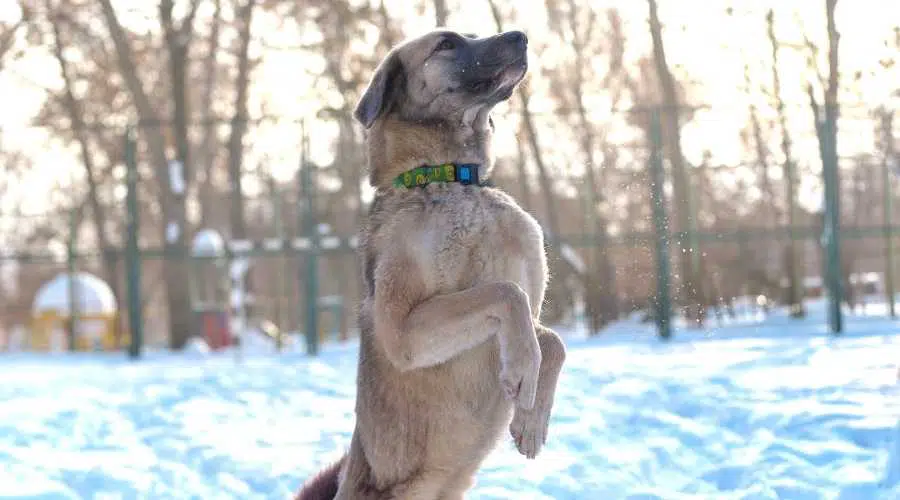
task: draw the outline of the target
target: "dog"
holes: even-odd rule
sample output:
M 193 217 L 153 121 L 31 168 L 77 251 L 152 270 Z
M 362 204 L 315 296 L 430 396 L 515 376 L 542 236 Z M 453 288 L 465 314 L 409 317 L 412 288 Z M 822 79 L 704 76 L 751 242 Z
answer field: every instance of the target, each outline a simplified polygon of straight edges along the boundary
M 355 427 L 347 454 L 303 485 L 297 500 L 461 499 L 473 485 L 478 469 L 508 428 L 519 452 L 532 460 L 545 443 L 558 379 L 567 352 L 561 337 L 538 321 L 549 276 L 542 231 L 539 223 L 504 192 L 488 185 L 493 163 L 491 152 L 492 108 L 510 97 L 528 69 L 527 36 L 518 30 L 481 38 L 440 29 L 398 45 L 380 62 L 353 114 L 365 128 L 369 181 L 376 193 L 361 231 L 359 251 L 364 287 L 358 316 L 360 331 Z

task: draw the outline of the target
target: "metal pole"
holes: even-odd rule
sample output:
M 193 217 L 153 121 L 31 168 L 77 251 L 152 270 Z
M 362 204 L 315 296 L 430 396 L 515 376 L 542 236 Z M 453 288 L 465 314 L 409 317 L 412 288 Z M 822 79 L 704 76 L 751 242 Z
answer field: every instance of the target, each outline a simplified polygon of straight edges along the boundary
M 310 244 L 306 257 L 305 284 L 306 308 L 305 334 L 308 354 L 314 356 L 318 354 L 319 346 L 318 321 L 318 259 L 319 245 L 318 230 L 315 211 L 315 182 L 312 164 L 308 159 L 308 150 L 309 144 L 305 124 L 303 122 L 301 135 L 302 153 L 301 169 L 300 173 L 304 229 L 306 237 Z
M 76 330 L 78 323 L 78 300 L 76 288 L 76 245 L 78 226 L 78 210 L 74 208 L 69 211 L 69 237 L 67 247 L 67 263 L 68 285 L 67 289 L 69 308 L 69 313 L 67 321 L 68 333 L 67 331 L 68 351 L 72 352 L 76 351 Z
M 824 143 L 823 172 L 825 192 L 824 237 L 826 248 L 826 277 L 829 293 L 828 317 L 830 329 L 835 335 L 843 331 L 843 322 L 841 306 L 842 298 L 842 286 L 840 256 L 840 221 L 838 169 L 835 138 L 835 124 L 833 119 L 826 118 L 823 123 L 823 129 L 822 134 Z M 826 102 L 826 106 L 832 106 L 832 103 Z M 826 112 L 828 118 L 832 115 Z
M 697 225 L 698 190 L 694 183 L 696 177 L 690 168 L 686 173 L 687 198 L 685 207 L 688 211 L 687 221 L 688 225 L 686 238 L 690 255 L 690 267 L 691 277 L 689 281 L 693 288 L 689 293 L 694 298 L 696 303 L 690 306 L 697 306 L 695 312 L 696 316 L 691 323 L 694 327 L 702 327 L 704 323 L 706 300 L 700 268 L 700 260 L 701 254 L 699 246 L 699 241 Z M 681 242 L 682 248 L 685 243 Z
M 248 309 L 248 292 L 247 279 L 249 271 L 249 264 L 242 274 L 239 276 L 238 285 L 240 292 L 241 301 L 238 315 L 239 319 L 240 329 L 237 333 L 238 341 L 235 351 L 235 362 L 238 363 L 243 359 L 243 352 L 245 348 L 246 333 L 248 329 L 249 318 Z
M 269 170 L 268 177 L 269 190 L 273 205 L 273 222 L 275 226 L 276 235 L 279 240 L 284 241 L 285 237 L 285 232 L 284 223 L 281 211 L 282 207 L 280 189 L 276 180 Z M 288 284 L 285 279 L 278 279 L 278 291 L 275 306 L 275 319 L 277 328 L 275 341 L 277 353 L 283 351 L 283 331 L 285 327 L 285 321 L 283 321 L 283 306 L 282 302 L 287 295 Z M 283 256 L 281 256 L 282 264 L 287 264 Z
M 892 203 L 893 193 L 889 159 L 893 158 L 893 147 L 892 124 L 893 113 L 886 112 L 882 117 L 882 131 L 884 135 L 884 154 L 882 160 L 883 214 L 883 218 L 885 245 L 885 297 L 890 317 L 895 319 L 896 315 L 895 303 L 894 276 L 895 267 L 893 257 L 894 253 L 894 244 L 892 230 Z
M 738 252 L 738 257 L 741 263 L 749 262 L 748 247 L 748 235 L 746 229 L 740 229 L 737 234 Z M 749 284 L 751 281 L 751 274 L 750 267 L 747 265 L 744 277 L 745 283 L 742 295 L 746 296 L 752 294 L 752 292 L 749 288 Z M 753 300 L 750 305 L 750 309 L 754 315 L 757 313 L 755 300 Z
M 601 250 L 589 244 L 584 253 L 585 261 L 584 292 L 583 300 L 585 305 L 586 323 L 589 329 L 588 333 L 592 336 L 598 333 L 596 319 L 600 313 L 595 309 L 603 306 L 597 300 L 595 287 L 599 284 L 595 282 L 596 270 L 595 264 L 597 255 Z M 584 178 L 583 214 L 584 212 L 583 229 L 585 235 L 601 236 L 594 230 L 597 228 L 595 210 L 596 210 L 595 187 L 591 181 L 595 177 L 587 171 Z M 592 163 L 586 161 L 585 168 L 590 169 L 595 168 Z M 592 238 L 594 246 L 598 243 L 597 238 Z
M 126 206 L 127 210 L 126 225 L 126 244 L 125 261 L 127 269 L 127 277 L 126 288 L 129 313 L 129 320 L 130 340 L 128 353 L 131 358 L 136 359 L 140 357 L 143 341 L 143 327 L 141 297 L 141 258 L 138 244 L 139 224 L 139 216 L 137 184 L 139 179 L 136 157 L 136 141 L 134 130 L 130 125 L 126 130 L 125 135 L 126 193 Z
M 662 134 L 660 113 L 657 108 L 651 111 L 651 121 L 650 138 L 652 146 L 650 160 L 652 213 L 656 233 L 655 238 L 657 290 L 654 303 L 655 309 L 654 314 L 659 336 L 663 339 L 669 339 L 671 335 L 671 306 L 669 284 L 670 273 L 669 254 L 669 220 L 665 209 L 664 186 L 665 178 L 662 158 Z
M 785 159 L 785 179 L 787 203 L 787 217 L 788 233 L 787 253 L 788 289 L 790 312 L 790 318 L 803 318 L 806 313 L 804 301 L 806 290 L 804 284 L 803 260 L 799 258 L 797 248 L 799 239 L 796 233 L 796 227 L 798 216 L 796 197 L 796 178 L 795 165 L 790 157 Z

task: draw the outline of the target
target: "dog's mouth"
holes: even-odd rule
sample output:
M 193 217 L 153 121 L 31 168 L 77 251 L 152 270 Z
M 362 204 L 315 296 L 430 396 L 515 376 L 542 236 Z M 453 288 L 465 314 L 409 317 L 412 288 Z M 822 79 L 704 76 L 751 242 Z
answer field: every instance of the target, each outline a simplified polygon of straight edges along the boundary
M 467 83 L 466 88 L 467 91 L 474 94 L 482 94 L 488 92 L 495 83 L 495 79 L 491 78 L 487 78 L 483 79 L 476 79 L 471 81 Z
M 480 78 L 474 78 L 465 83 L 465 87 L 468 92 L 472 94 L 486 97 L 503 96 L 501 99 L 508 98 L 514 88 L 524 77 L 527 70 L 527 59 L 522 57 L 500 68 L 488 75 Z

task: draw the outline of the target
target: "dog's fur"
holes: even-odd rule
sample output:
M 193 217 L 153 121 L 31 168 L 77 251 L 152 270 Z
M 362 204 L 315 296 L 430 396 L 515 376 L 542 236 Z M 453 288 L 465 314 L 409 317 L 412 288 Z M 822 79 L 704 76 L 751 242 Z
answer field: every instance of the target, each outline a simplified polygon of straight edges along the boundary
M 473 484 L 476 471 L 507 427 L 521 453 L 532 459 L 544 444 L 558 377 L 566 354 L 560 336 L 538 322 L 548 277 L 541 227 L 512 198 L 495 188 L 454 183 L 435 183 L 416 188 L 392 187 L 392 180 L 403 172 L 423 165 L 478 163 L 482 178 L 489 176 L 493 161 L 490 150 L 493 125 L 489 115 L 494 106 L 509 97 L 527 71 L 527 38 L 517 31 L 480 39 L 441 29 L 407 42 L 391 51 L 377 69 L 355 112 L 356 119 L 366 127 L 370 182 L 377 191 L 362 234 L 360 251 L 365 287 L 359 317 L 361 332 L 356 405 L 357 420 L 348 454 L 305 486 L 297 498 L 335 498 L 341 500 L 411 499 L 416 500 L 461 499 Z

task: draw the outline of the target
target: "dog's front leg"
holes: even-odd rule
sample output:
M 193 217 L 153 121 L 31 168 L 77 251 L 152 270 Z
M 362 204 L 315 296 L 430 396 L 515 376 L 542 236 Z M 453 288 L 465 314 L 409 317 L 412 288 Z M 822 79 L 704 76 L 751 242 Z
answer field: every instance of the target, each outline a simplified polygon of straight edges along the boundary
M 496 335 L 500 346 L 501 367 L 500 380 L 505 394 L 522 408 L 532 408 L 536 396 L 538 375 L 541 362 L 541 351 L 535 333 L 535 327 L 527 295 L 519 286 L 511 282 L 497 282 L 481 284 L 462 291 L 434 296 L 418 303 L 413 300 L 422 287 L 415 273 L 405 272 L 406 266 L 394 266 L 388 275 L 376 280 L 373 308 L 375 334 L 392 364 L 402 371 L 433 366 L 444 362 L 486 341 Z
M 566 354 L 564 343 L 557 333 L 539 323 L 536 327 L 542 358 L 539 372 L 535 404 L 531 409 L 516 408 L 514 416 L 510 426 L 510 432 L 520 453 L 531 459 L 535 458 L 546 440 L 551 412 L 553 406 L 558 378 L 564 362 Z

